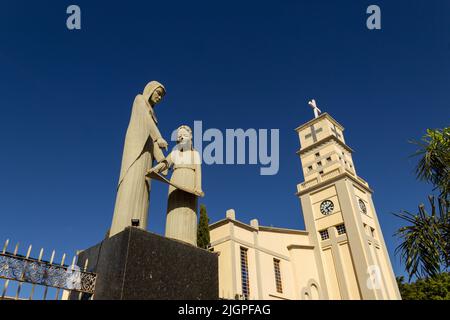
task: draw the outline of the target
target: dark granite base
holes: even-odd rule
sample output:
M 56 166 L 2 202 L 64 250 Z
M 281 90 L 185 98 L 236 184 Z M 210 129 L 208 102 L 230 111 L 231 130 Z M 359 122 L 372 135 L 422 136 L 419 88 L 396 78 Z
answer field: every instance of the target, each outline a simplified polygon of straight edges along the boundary
M 88 271 L 97 273 L 97 277 L 94 300 L 128 300 L 132 299 L 141 300 L 145 299 L 174 300 L 213 300 L 218 299 L 218 255 L 179 241 L 167 238 L 133 227 L 129 227 L 122 232 L 110 238 L 104 240 L 99 244 L 79 253 L 78 265 L 83 266 L 87 257 L 89 261 Z

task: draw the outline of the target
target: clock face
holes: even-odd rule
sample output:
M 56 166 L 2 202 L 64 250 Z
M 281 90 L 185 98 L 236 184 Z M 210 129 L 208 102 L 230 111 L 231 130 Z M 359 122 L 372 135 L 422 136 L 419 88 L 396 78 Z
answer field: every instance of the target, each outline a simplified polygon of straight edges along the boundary
M 359 206 L 361 210 L 364 214 L 367 214 L 367 209 L 364 201 L 360 199 L 358 201 Z
M 334 209 L 334 205 L 332 201 L 330 200 L 326 200 L 322 202 L 320 206 L 320 210 L 323 215 L 327 215 L 331 214 Z

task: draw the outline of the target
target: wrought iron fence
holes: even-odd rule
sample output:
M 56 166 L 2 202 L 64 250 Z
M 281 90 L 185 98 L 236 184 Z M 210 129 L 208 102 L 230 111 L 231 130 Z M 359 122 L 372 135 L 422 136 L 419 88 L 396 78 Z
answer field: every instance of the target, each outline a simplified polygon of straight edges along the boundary
M 9 240 L 6 240 L 3 250 L 0 253 L 0 279 L 4 280 L 3 289 L 1 292 L 0 299 L 12 299 L 16 300 L 23 299 L 40 299 L 44 300 L 49 299 L 49 291 L 56 291 L 54 299 L 58 300 L 67 299 L 92 299 L 95 291 L 96 274 L 88 271 L 88 260 L 86 260 L 82 269 L 77 265 L 78 253 L 74 256 L 70 265 L 65 265 L 66 254 L 63 254 L 60 263 L 55 263 L 55 250 L 52 251 L 50 261 L 43 261 L 44 249 L 40 249 L 38 258 L 32 258 L 31 255 L 32 246 L 30 245 L 25 256 L 18 254 L 19 246 L 19 242 L 15 247 L 13 252 L 8 252 Z M 42 297 L 36 297 L 35 292 L 38 287 L 43 288 Z M 29 284 L 27 295 L 23 296 L 23 286 Z M 15 284 L 14 289 L 15 293 L 12 295 L 8 294 L 11 290 L 12 284 Z

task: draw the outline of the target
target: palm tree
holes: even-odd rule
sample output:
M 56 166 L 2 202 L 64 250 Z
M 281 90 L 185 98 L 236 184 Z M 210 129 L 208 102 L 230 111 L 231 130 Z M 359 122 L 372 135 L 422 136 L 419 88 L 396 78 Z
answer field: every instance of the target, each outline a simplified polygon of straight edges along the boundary
M 400 253 L 401 258 L 404 262 L 410 279 L 414 276 L 420 278 L 438 275 L 449 268 L 449 251 L 450 247 L 449 228 L 450 223 L 449 216 L 449 202 L 440 197 L 438 201 L 438 209 L 436 208 L 434 196 L 429 196 L 429 200 L 431 207 L 431 214 L 427 213 L 423 204 L 419 205 L 419 211 L 417 215 L 404 210 L 398 213 L 393 214 L 411 224 L 401 228 L 394 234 L 400 238 L 402 242 L 396 249 L 396 254 Z
M 418 213 L 414 214 L 404 210 L 394 215 L 406 221 L 410 225 L 399 228 L 395 234 L 402 242 L 396 249 L 396 253 L 400 253 L 401 258 L 404 262 L 410 278 L 414 276 L 420 278 L 424 277 L 435 276 L 449 268 L 450 262 L 450 226 L 449 213 L 450 199 L 449 195 L 450 189 L 450 128 L 427 130 L 427 134 L 422 137 L 421 141 L 411 141 L 420 147 L 413 156 L 421 156 L 415 170 L 417 179 L 431 183 L 440 191 L 437 210 L 434 197 L 429 195 L 429 200 L 431 207 L 431 214 L 427 213 L 423 204 L 419 205 Z
M 440 196 L 446 198 L 444 199 L 449 200 L 450 185 L 450 127 L 441 130 L 439 129 L 434 130 L 428 129 L 427 134 L 423 136 L 421 141 L 411 141 L 420 147 L 413 156 L 421 156 L 421 157 L 416 168 L 416 174 L 418 179 L 432 183 L 440 192 Z

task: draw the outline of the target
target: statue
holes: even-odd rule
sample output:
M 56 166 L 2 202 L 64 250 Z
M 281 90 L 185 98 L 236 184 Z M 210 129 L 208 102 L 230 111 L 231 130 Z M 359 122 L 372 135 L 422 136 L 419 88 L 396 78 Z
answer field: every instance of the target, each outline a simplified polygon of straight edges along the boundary
M 201 185 L 201 161 L 199 153 L 193 148 L 192 141 L 192 130 L 187 126 L 183 125 L 178 128 L 177 133 L 177 145 L 171 153 L 167 156 L 166 161 L 161 162 L 151 169 L 147 175 L 154 177 L 153 173 L 163 172 L 173 166 L 173 172 L 170 181 L 169 189 L 166 221 L 165 236 L 171 238 L 180 240 L 191 244 L 197 247 L 197 216 L 198 196 L 203 196 Z
M 155 80 L 146 85 L 142 94 L 136 96 L 133 104 L 131 117 L 126 134 L 119 181 L 112 224 L 109 234 L 110 237 L 122 231 L 127 227 L 133 225 L 137 226 L 145 230 L 147 226 L 150 190 L 150 179 L 146 178 L 146 173 L 153 165 L 153 159 L 159 163 L 165 159 L 162 148 L 167 149 L 168 145 L 161 135 L 157 126 L 157 121 L 154 108 L 162 99 L 166 92 L 164 86 Z

